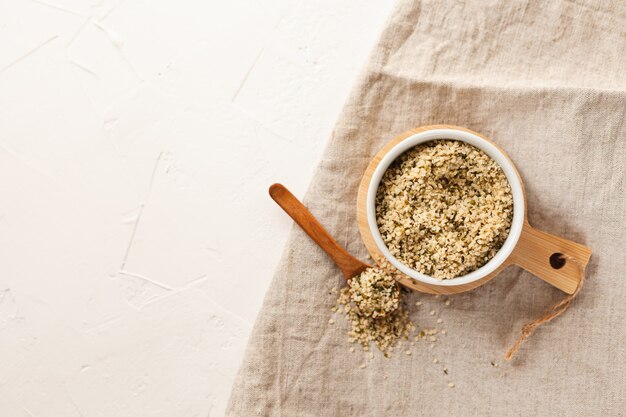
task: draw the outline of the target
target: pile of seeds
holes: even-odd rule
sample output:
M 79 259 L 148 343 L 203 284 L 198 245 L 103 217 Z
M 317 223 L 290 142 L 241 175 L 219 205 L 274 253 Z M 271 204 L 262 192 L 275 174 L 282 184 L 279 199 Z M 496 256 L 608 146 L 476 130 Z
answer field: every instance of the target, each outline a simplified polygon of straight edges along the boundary
M 415 326 L 410 320 L 406 303 L 402 303 L 402 292 L 398 291 L 396 297 L 390 297 L 398 302 L 397 308 L 371 310 L 378 312 L 384 311 L 384 315 L 365 314 L 353 299 L 355 291 L 361 293 L 362 288 L 376 288 L 367 282 L 366 285 L 345 287 L 338 292 L 336 288 L 330 289 L 332 294 L 338 294 L 337 305 L 330 309 L 336 313 L 344 313 L 350 324 L 349 336 L 350 342 L 361 346 L 363 351 L 370 353 L 359 366 L 363 369 L 368 367 L 368 361 L 374 361 L 375 354 L 370 350 L 372 342 L 376 347 L 382 351 L 385 357 L 389 357 L 405 342 L 407 346 L 401 349 L 405 355 L 410 356 L 414 353 L 412 347 L 419 343 L 426 343 L 432 351 L 432 365 L 441 369 L 446 385 L 451 388 L 455 388 L 455 384 L 451 379 L 450 371 L 444 360 L 440 360 L 435 354 L 433 349 L 440 335 L 445 337 L 448 333 L 444 328 L 438 329 L 434 327 L 423 327 L 417 331 Z M 392 277 L 399 273 L 390 264 L 377 261 L 378 267 L 374 271 L 366 270 L 359 280 L 379 282 L 384 291 L 397 288 Z M 443 321 L 437 310 L 431 310 L 425 317 L 432 316 L 428 321 L 442 325 Z M 448 307 L 451 303 L 449 298 L 443 298 L 443 304 Z M 423 301 L 415 301 L 416 309 L 423 305 Z M 435 295 L 434 300 L 441 299 L 440 295 Z M 331 318 L 328 324 L 334 324 L 335 320 Z M 389 299 L 389 297 L 377 297 L 377 299 Z M 354 345 L 349 351 L 356 352 Z M 357 301 L 365 297 L 358 296 Z M 494 361 L 491 366 L 497 367 Z M 395 302 L 386 305 L 393 306 Z M 389 377 L 384 375 L 384 380 Z
M 358 310 L 361 315 L 374 318 L 383 317 L 397 310 L 399 305 L 399 292 L 395 280 L 380 269 L 376 268 L 369 268 L 350 280 L 350 299 Z
M 440 279 L 449 279 L 464 275 L 481 267 L 493 257 L 502 245 L 508 235 L 512 220 L 513 202 L 510 186 L 500 166 L 481 150 L 463 142 L 451 140 L 437 140 L 416 146 L 399 157 L 386 171 L 379 186 L 376 197 L 376 208 L 377 222 L 382 238 L 392 255 L 408 266 L 424 274 Z
M 375 318 L 363 315 L 350 301 L 350 289 L 347 287 L 341 290 L 339 297 L 338 303 L 343 306 L 347 318 L 351 325 L 349 333 L 350 341 L 359 343 L 365 351 L 369 351 L 370 343 L 373 342 L 388 358 L 398 342 L 402 339 L 408 339 L 410 331 L 414 330 L 415 326 L 411 322 L 407 312 L 402 306 L 398 307 L 395 311 L 382 317 Z
M 371 341 L 388 357 L 399 342 L 404 339 L 408 340 L 411 331 L 415 329 L 404 306 L 400 302 L 400 295 L 393 278 L 376 268 L 369 268 L 358 276 L 351 279 L 351 285 L 341 289 L 337 301 L 338 305 L 333 309 L 343 311 L 350 324 L 349 338 L 351 342 L 360 344 L 365 351 L 369 351 Z

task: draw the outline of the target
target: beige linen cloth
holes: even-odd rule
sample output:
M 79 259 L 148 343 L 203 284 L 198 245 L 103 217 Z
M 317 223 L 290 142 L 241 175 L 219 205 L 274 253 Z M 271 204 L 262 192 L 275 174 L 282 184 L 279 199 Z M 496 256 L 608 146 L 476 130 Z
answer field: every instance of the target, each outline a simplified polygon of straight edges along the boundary
M 626 196 L 626 3 L 617 1 L 402 1 L 397 5 L 339 119 L 333 135 L 304 202 L 347 250 L 363 259 L 366 253 L 357 229 L 355 209 L 357 187 L 367 163 L 385 142 L 413 127 L 430 124 L 453 124 L 467 127 L 490 137 L 510 155 L 520 172 L 527 190 L 529 222 L 538 228 L 585 244 L 594 249 L 584 289 L 565 314 L 540 328 L 510 363 L 503 360 L 504 351 L 517 339 L 522 325 L 536 318 L 565 295 L 517 267 L 510 267 L 489 283 L 473 291 L 453 296 L 448 307 L 432 296 L 413 293 L 407 296 L 412 318 L 418 326 L 446 328 L 432 348 L 422 340 L 411 347 L 413 353 L 395 352 L 391 359 L 349 351 L 346 320 L 336 315 L 334 325 L 328 324 L 336 297 L 328 290 L 343 283 L 340 272 L 299 228 L 294 228 L 252 334 L 247 352 L 230 398 L 229 416 L 626 416 Z M 289 186 L 289 178 L 276 178 Z

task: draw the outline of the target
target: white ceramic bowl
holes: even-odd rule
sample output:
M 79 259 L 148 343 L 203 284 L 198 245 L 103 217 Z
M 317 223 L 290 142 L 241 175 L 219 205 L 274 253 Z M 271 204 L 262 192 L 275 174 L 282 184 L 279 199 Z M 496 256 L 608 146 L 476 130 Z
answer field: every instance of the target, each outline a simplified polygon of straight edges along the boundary
M 453 129 L 434 129 L 418 133 L 403 140 L 393 147 L 382 159 L 373 173 L 367 192 L 367 218 L 375 243 L 380 251 L 391 263 L 396 268 L 413 279 L 428 284 L 438 286 L 453 286 L 471 283 L 481 279 L 497 270 L 506 260 L 512 252 L 520 237 L 524 221 L 524 197 L 523 188 L 516 169 L 508 157 L 495 145 L 481 137 L 466 131 Z M 503 245 L 493 258 L 480 268 L 466 275 L 450 279 L 440 280 L 423 274 L 407 266 L 393 256 L 384 243 L 377 225 L 375 210 L 375 197 L 381 179 L 384 173 L 394 160 L 406 151 L 420 144 L 437 139 L 450 139 L 462 141 L 479 148 L 499 164 L 506 176 L 512 190 L 513 202 L 513 219 L 509 234 Z

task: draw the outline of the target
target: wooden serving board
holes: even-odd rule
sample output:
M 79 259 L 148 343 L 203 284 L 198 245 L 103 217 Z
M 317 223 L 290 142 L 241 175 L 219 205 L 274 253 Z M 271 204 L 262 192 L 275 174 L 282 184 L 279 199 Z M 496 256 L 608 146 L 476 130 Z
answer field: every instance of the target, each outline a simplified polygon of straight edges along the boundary
M 516 171 L 523 190 L 525 211 L 524 216 L 525 220 L 520 238 L 512 253 L 497 270 L 481 279 L 467 284 L 447 286 L 432 285 L 418 281 L 404 274 L 399 274 L 398 281 L 405 287 L 422 292 L 433 294 L 452 294 L 468 291 L 486 283 L 498 275 L 500 271 L 510 265 L 517 264 L 545 281 L 569 294 L 574 292 L 584 275 L 585 268 L 591 255 L 591 249 L 585 246 L 551 234 L 537 230 L 527 222 L 526 195 L 521 179 Z M 367 192 L 373 173 L 384 156 L 398 143 L 420 132 L 436 129 L 452 129 L 461 130 L 474 134 L 496 146 L 492 141 L 478 133 L 462 127 L 447 125 L 432 125 L 415 128 L 396 137 L 385 145 L 374 157 L 366 169 L 359 186 L 357 201 L 357 219 L 359 230 L 366 248 L 375 260 L 385 258 L 376 245 L 367 220 Z

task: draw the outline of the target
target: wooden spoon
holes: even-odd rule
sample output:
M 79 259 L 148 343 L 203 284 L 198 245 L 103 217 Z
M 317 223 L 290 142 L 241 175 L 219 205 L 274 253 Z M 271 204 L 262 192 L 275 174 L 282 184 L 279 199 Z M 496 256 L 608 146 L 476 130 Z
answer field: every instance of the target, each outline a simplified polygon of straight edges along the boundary
M 308 210 L 288 189 L 281 184 L 276 183 L 269 188 L 269 193 L 272 198 L 331 258 L 341 271 L 347 280 L 356 276 L 366 269 L 374 266 L 364 263 L 352 256 L 342 247 L 337 243 Z

